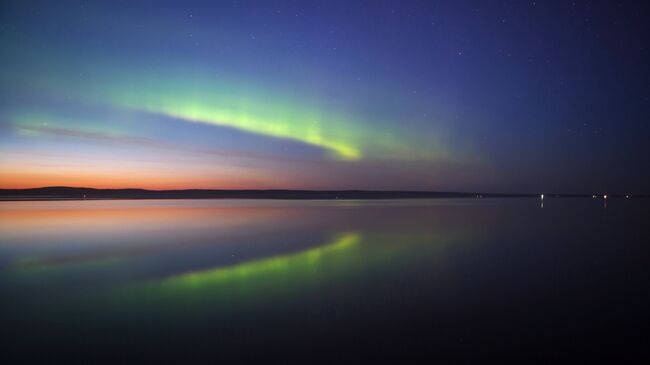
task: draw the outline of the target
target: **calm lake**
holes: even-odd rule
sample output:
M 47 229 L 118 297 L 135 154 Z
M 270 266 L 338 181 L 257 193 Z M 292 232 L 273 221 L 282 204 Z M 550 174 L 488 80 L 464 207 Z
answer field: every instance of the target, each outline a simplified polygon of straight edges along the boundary
M 433 359 L 458 361 L 501 357 L 529 362 L 576 357 L 586 359 L 648 359 L 650 343 L 647 328 L 650 304 L 650 202 L 646 199 L 609 199 L 606 207 L 602 199 L 546 198 L 543 207 L 537 198 L 358 201 L 186 200 L 151 200 L 0 202 L 0 318 L 3 335 L 2 355 L 24 360 L 37 358 L 118 361 L 134 360 L 152 356 L 159 359 L 184 358 L 191 362 L 208 359 L 301 359 L 308 363 L 324 359 L 334 362 L 356 359 L 393 357 L 406 358 L 427 353 Z

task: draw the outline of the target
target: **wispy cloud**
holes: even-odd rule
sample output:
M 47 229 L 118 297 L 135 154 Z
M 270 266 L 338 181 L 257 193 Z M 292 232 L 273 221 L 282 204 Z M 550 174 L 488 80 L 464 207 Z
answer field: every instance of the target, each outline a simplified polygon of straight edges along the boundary
M 260 160 L 272 160 L 298 162 L 310 162 L 305 160 L 281 157 L 277 156 L 251 153 L 229 151 L 218 149 L 204 149 L 188 147 L 183 145 L 146 137 L 95 131 L 85 131 L 66 128 L 46 126 L 31 125 L 13 124 L 14 129 L 21 131 L 38 134 L 65 137 L 97 141 L 103 143 L 160 149 L 173 150 L 186 153 L 233 158 L 238 158 Z

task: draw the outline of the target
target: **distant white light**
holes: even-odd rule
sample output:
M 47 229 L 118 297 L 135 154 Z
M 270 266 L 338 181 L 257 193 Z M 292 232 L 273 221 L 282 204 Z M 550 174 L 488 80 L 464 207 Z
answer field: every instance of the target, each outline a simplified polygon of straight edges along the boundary
M 607 195 L 606 194 L 603 196 L 605 200 L 606 198 L 607 200 Z
M 540 195 L 541 199 L 544 199 L 544 194 L 542 194 Z

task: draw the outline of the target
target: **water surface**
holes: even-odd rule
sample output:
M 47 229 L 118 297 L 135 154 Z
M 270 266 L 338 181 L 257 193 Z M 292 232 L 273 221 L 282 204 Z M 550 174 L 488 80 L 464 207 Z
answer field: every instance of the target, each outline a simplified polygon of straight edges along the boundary
M 650 210 L 644 200 L 610 199 L 606 208 L 600 199 L 547 199 L 542 207 L 538 199 L 434 199 L 430 200 L 341 201 L 209 200 L 151 200 L 0 202 L 0 312 L 6 353 L 12 356 L 89 359 L 137 359 L 141 357 L 201 359 L 268 359 L 277 356 L 313 361 L 424 354 L 438 360 L 504 357 L 529 361 L 571 358 L 648 358 L 648 336 L 644 325 L 648 320 L 649 235 L 647 225 Z

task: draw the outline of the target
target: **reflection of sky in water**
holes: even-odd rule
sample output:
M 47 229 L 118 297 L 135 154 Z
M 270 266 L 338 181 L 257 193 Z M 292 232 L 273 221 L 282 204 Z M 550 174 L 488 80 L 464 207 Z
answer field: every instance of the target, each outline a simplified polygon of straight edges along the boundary
M 400 260 L 412 260 L 439 249 L 440 245 L 472 234 L 470 230 L 458 230 L 458 216 L 437 203 L 393 201 L 384 203 L 352 201 L 332 202 L 310 202 L 240 201 L 225 200 L 221 201 L 124 201 L 38 202 L 4 203 L 0 209 L 2 237 L 0 241 L 0 262 L 5 273 L 4 287 L 18 295 L 33 295 L 30 290 L 62 294 L 70 298 L 100 298 L 136 311 L 141 298 L 180 307 L 197 303 L 187 298 L 203 298 L 203 305 L 231 303 L 236 300 L 247 301 L 254 297 L 286 299 L 329 283 L 346 281 L 369 272 L 381 272 L 399 264 Z M 447 214 L 439 215 L 443 207 Z
M 295 348 L 297 342 L 356 346 L 361 341 L 372 348 L 401 344 L 435 344 L 461 351 L 468 342 L 486 350 L 528 334 L 527 347 L 534 351 L 540 338 L 558 339 L 553 346 L 586 333 L 602 339 L 634 328 L 650 302 L 638 288 L 647 287 L 647 229 L 648 208 L 642 200 L 611 200 L 606 209 L 595 199 L 547 199 L 542 210 L 537 199 L 440 199 L 423 201 L 274 201 L 228 200 L 25 202 L 0 202 L 0 319 L 13 335 L 14 343 L 30 351 L 33 347 L 92 352 L 119 347 L 131 350 L 145 342 L 153 349 L 202 347 L 207 353 L 229 346 L 247 350 L 250 344 Z M 604 315 L 613 309 L 625 314 L 613 319 Z M 603 332 L 603 323 L 616 330 Z

